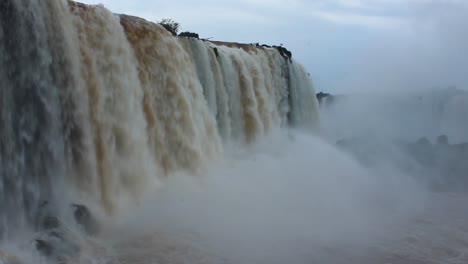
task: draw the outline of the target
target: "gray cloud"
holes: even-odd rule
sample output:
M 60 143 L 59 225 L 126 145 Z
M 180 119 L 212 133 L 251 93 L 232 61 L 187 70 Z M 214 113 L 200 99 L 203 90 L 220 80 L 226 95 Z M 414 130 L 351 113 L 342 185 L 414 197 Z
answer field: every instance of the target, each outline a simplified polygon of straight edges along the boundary
M 314 78 L 318 90 L 340 91 L 402 89 L 454 85 L 466 88 L 468 67 L 464 58 L 467 53 L 468 5 L 465 1 L 457 0 L 320 0 L 313 1 L 297 0 L 242 0 L 238 1 L 220 0 L 188 1 L 166 1 L 160 2 L 141 0 L 130 1 L 116 0 L 83 0 L 88 3 L 102 3 L 114 12 L 137 15 L 155 21 L 165 18 L 172 18 L 182 23 L 182 30 L 199 32 L 202 37 L 230 41 L 283 44 L 293 51 L 294 56 L 308 68 Z
M 456 86 L 463 89 L 467 89 L 468 79 L 468 63 L 466 59 L 468 52 L 468 16 L 468 3 L 459 1 L 423 1 L 411 3 L 406 16 L 408 18 L 407 28 L 379 38 L 373 44 L 366 52 L 360 60 L 356 60 L 353 66 L 353 75 L 348 79 L 335 83 L 333 89 L 342 91 L 353 90 L 372 90 L 376 91 L 410 89 L 444 88 L 448 86 Z
M 385 9 L 381 2 L 357 0 L 336 0 L 328 1 L 318 0 L 314 1 L 296 0 L 242 0 L 238 1 L 224 0 L 214 1 L 210 0 L 198 1 L 185 1 L 157 3 L 150 1 L 138 0 L 130 2 L 119 0 L 115 1 L 105 0 L 83 0 L 83 2 L 94 4 L 101 3 L 115 12 L 132 14 L 141 16 L 151 20 L 158 20 L 163 17 L 172 17 L 178 19 L 182 22 L 187 22 L 188 27 L 204 26 L 208 27 L 212 26 L 214 21 L 225 24 L 236 22 L 241 25 L 249 23 L 268 22 L 268 24 L 294 24 L 295 19 L 312 19 L 316 18 L 340 24 L 354 24 L 375 27 L 386 24 L 390 24 L 399 19 L 374 11 Z

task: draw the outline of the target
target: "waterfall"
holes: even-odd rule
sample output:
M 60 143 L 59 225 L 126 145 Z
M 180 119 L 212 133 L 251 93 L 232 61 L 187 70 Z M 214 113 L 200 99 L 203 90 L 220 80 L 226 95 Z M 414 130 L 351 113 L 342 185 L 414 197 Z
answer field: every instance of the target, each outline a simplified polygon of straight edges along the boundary
M 141 19 L 127 16 L 121 16 L 121 22 L 138 60 L 139 75 L 144 91 L 144 108 L 148 126 L 149 144 L 156 154 L 158 162 L 166 174 L 179 168 L 186 168 L 197 172 L 204 160 L 209 159 L 221 151 L 221 145 L 214 118 L 203 95 L 203 89 L 197 76 L 195 66 L 192 59 L 177 39 L 172 37 L 165 29 Z
M 137 17 L 113 14 L 102 6 L 92 6 L 58 0 L 3 0 L 0 5 L 0 234 L 4 240 L 20 228 L 35 227 L 38 213 L 47 202 L 64 203 L 77 199 L 96 204 L 109 214 L 117 210 L 122 201 L 135 201 L 144 192 L 158 186 L 161 179 L 180 171 L 187 171 L 195 175 L 202 175 L 205 167 L 217 160 L 229 146 L 248 144 L 283 127 L 290 126 L 311 131 L 318 126 L 318 106 L 310 77 L 302 66 L 275 47 L 219 42 L 173 36 L 161 26 Z
M 41 1 L 1 1 L 0 6 L 0 65 L 0 117 L 0 199 L 1 223 L 0 232 L 3 237 L 10 235 L 9 230 L 16 227 L 21 228 L 28 222 L 33 222 L 41 200 L 51 199 L 54 191 L 53 184 L 57 184 L 66 173 L 65 142 L 67 135 L 63 133 L 61 98 L 64 81 L 62 74 L 68 74 L 67 68 L 59 69 L 60 61 L 54 60 L 63 54 L 55 54 L 49 42 L 55 41 L 54 46 L 61 46 L 64 37 L 60 31 L 48 31 L 55 12 L 59 12 L 57 4 L 46 4 Z

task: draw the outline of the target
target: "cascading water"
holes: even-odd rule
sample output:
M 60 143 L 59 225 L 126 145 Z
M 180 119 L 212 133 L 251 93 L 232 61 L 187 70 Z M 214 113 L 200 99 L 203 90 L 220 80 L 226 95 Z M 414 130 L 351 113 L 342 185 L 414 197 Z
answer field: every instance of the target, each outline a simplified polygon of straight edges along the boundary
M 196 172 L 200 170 L 200 166 L 207 160 L 221 152 L 221 145 L 217 130 L 214 116 L 212 115 L 204 98 L 201 84 L 197 77 L 195 66 L 190 56 L 182 47 L 177 39 L 172 37 L 164 28 L 141 19 L 127 16 L 121 16 L 121 23 L 138 60 L 138 70 L 144 92 L 143 107 L 147 121 L 150 147 L 157 157 L 157 162 L 166 174 L 179 169 L 189 169 Z
M 55 54 L 49 43 L 55 41 L 54 45 L 60 46 L 64 38 L 60 31 L 49 31 L 48 27 L 54 13 L 59 12 L 57 5 L 51 4 L 46 6 L 40 1 L 3 1 L 0 5 L 1 20 L 0 39 L 0 58 L 1 62 L 0 73 L 1 98 L 0 113 L 0 164 L 0 209 L 2 213 L 0 219 L 2 223 L 0 231 L 3 237 L 8 236 L 18 228 L 24 228 L 27 223 L 33 223 L 41 200 L 52 199 L 54 188 L 66 173 L 66 145 L 65 138 L 70 135 L 63 134 L 63 112 L 61 100 L 62 91 L 68 87 L 62 87 L 64 81 L 58 72 L 61 61 L 52 61 L 63 54 Z M 61 69 L 64 74 L 68 74 L 67 69 Z M 64 99 L 63 104 L 68 103 Z
M 138 77 L 137 62 L 117 17 L 103 8 L 77 8 L 73 9 L 75 15 L 74 19 L 79 38 L 81 57 L 81 65 L 82 75 L 88 89 L 90 120 L 97 163 L 98 186 L 101 199 L 106 209 L 111 210 L 117 202 L 116 198 L 128 191 L 134 195 L 143 189 L 142 187 L 157 176 L 154 155 L 148 145 L 148 134 L 142 106 L 143 90 Z
M 199 175 L 209 162 L 216 159 L 231 142 L 249 143 L 289 124 L 299 127 L 316 127 L 318 120 L 318 108 L 311 82 L 304 68 L 274 48 L 232 43 L 212 42 L 189 38 L 176 38 L 160 26 L 136 17 L 113 14 L 101 6 L 90 6 L 58 0 L 3 0 L 0 4 L 0 231 L 3 240 L 14 235 L 16 231 L 27 227 L 36 228 L 38 213 L 46 203 L 62 204 L 75 199 L 96 204 L 109 213 L 118 208 L 121 200 L 131 201 L 139 198 L 141 193 L 164 177 L 183 170 Z

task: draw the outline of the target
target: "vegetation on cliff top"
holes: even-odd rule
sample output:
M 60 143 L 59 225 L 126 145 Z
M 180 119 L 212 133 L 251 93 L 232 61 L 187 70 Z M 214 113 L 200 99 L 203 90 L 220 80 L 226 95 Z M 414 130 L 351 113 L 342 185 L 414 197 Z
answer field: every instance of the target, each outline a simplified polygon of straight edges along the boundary
M 162 26 L 174 36 L 178 36 L 177 35 L 180 29 L 180 24 L 172 19 L 163 19 L 157 23 Z
M 172 19 L 165 18 L 156 23 L 162 26 L 174 36 L 185 37 L 189 37 L 199 39 L 200 40 L 199 34 L 191 32 L 183 32 L 178 35 L 178 33 L 180 29 L 180 23 L 177 22 Z M 253 44 L 254 43 L 250 44 L 258 47 L 264 47 L 273 48 L 277 49 L 281 56 L 287 60 L 291 61 L 292 57 L 292 53 L 284 47 L 283 48 L 282 44 L 279 46 L 274 46 L 264 45 L 266 44 L 260 45 L 259 43 Z M 205 39 L 201 39 L 202 40 L 207 40 Z

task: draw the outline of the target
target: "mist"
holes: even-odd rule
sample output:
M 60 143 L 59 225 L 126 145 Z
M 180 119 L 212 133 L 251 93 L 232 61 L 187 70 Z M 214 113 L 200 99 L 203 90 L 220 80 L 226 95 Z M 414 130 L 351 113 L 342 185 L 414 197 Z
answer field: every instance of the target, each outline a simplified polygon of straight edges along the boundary
M 174 247 L 175 254 L 174 258 L 181 262 L 190 258 L 191 252 L 185 245 L 200 248 L 219 258 L 229 263 L 310 263 L 316 261 L 323 263 L 345 263 L 350 256 L 366 256 L 371 246 L 385 237 L 389 239 L 397 234 L 398 223 L 405 223 L 423 209 L 426 192 L 415 180 L 389 167 L 365 168 L 349 155 L 345 154 L 319 137 L 295 131 L 290 131 L 262 141 L 247 149 L 234 151 L 220 164 L 212 168 L 202 177 L 181 174 L 167 179 L 164 188 L 154 195 L 148 196 L 139 208 L 129 210 L 119 217 L 119 222 L 115 224 L 116 230 L 125 230 L 138 240 L 142 234 L 151 237 L 163 237 L 182 238 Z M 139 254 L 132 261 L 143 259 L 154 253 L 142 252 L 139 247 Z M 199 263 L 198 260 L 190 259 L 191 263 Z M 155 244 L 166 243 L 157 239 Z M 132 255 L 131 250 L 124 254 Z M 157 260 L 163 257 L 153 256 Z M 120 231 L 115 235 L 122 236 Z

